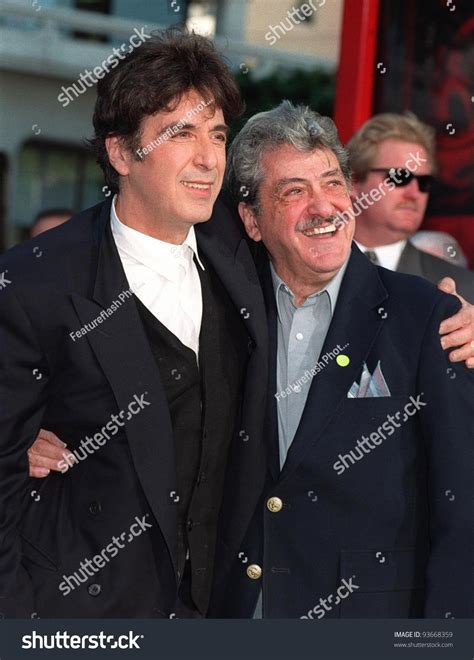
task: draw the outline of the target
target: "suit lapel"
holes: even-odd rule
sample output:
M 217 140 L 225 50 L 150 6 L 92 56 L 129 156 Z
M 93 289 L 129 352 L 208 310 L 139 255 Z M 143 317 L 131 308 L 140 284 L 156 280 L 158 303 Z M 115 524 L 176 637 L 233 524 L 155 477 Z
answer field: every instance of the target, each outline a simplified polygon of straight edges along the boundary
M 146 393 L 146 399 L 151 405 L 135 416 L 125 428 L 135 468 L 151 509 L 165 538 L 173 565 L 176 558 L 177 530 L 175 503 L 169 492 L 176 491 L 176 466 L 171 421 L 165 392 L 133 298 L 123 294 L 129 287 L 113 238 L 109 221 L 110 203 L 103 206 L 101 214 L 96 223 L 94 248 L 96 268 L 92 300 L 72 293 L 72 301 L 82 324 L 88 323 L 99 316 L 102 309 L 107 309 L 121 294 L 125 302 L 102 324 L 85 335 L 112 389 L 119 409 L 125 411 L 135 395 Z
M 327 425 L 336 413 L 339 406 L 346 397 L 352 383 L 358 379 L 363 365 L 377 336 L 383 325 L 383 302 L 387 297 L 387 293 L 379 277 L 377 268 L 353 245 L 351 257 L 342 282 L 336 307 L 321 353 L 319 360 L 339 346 L 341 354 L 347 356 L 351 362 L 346 366 L 341 366 L 335 359 L 329 358 L 320 372 L 313 377 L 304 411 L 281 474 L 281 479 L 286 478 L 299 464 L 308 450 L 321 439 Z
M 266 322 L 264 300 L 254 264 L 246 240 L 234 232 L 229 231 L 227 237 L 219 236 L 218 221 L 226 228 L 230 228 L 225 220 L 215 212 L 213 218 L 204 224 L 196 226 L 196 234 L 199 247 L 211 264 L 241 316 L 254 342 L 259 345 L 266 340 Z
M 278 480 L 280 473 L 279 438 L 278 429 L 278 420 L 276 400 L 274 395 L 277 391 L 277 358 L 278 336 L 278 318 L 274 290 L 268 258 L 265 257 L 260 264 L 259 272 L 266 305 L 269 343 L 269 366 L 268 393 L 265 420 L 265 434 L 268 439 L 267 453 L 269 470 L 274 482 Z

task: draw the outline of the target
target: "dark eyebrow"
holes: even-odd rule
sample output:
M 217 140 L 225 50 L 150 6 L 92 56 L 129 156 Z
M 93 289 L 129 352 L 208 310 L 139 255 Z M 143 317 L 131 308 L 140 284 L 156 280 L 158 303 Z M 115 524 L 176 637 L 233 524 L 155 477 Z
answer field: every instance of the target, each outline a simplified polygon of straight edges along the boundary
M 287 185 L 292 183 L 307 184 L 309 183 L 307 179 L 296 177 L 290 178 L 283 178 L 278 181 L 275 186 L 275 192 L 278 192 Z M 329 178 L 334 176 L 338 176 L 343 177 L 342 171 L 338 168 L 326 171 L 321 174 L 321 178 Z
M 219 131 L 225 132 L 227 136 L 230 129 L 226 124 L 219 124 L 211 127 L 210 132 Z M 162 128 L 160 130 L 158 134 L 160 135 L 166 132 L 168 129 L 177 128 L 178 124 L 183 123 L 179 120 L 168 124 Z M 179 128 L 179 131 L 186 130 L 193 130 L 197 128 L 196 124 L 186 123 Z
M 320 176 L 326 178 L 335 176 L 339 176 L 343 177 L 342 171 L 338 168 L 336 168 L 325 172 Z
M 224 124 L 219 124 L 217 125 L 212 127 L 211 130 L 212 131 L 221 131 L 226 133 L 227 134 L 228 134 L 230 129 L 228 125 Z

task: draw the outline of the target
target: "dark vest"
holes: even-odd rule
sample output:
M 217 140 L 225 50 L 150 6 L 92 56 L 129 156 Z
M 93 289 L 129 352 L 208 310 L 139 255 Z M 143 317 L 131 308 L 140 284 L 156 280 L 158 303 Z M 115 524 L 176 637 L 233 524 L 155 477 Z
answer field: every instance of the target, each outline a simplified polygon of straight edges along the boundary
M 199 342 L 199 367 L 194 352 L 182 343 L 135 297 L 137 305 L 162 380 L 169 405 L 175 444 L 178 493 L 180 498 L 177 505 L 178 521 L 178 542 L 177 555 L 178 577 L 181 583 L 184 573 L 186 584 L 179 585 L 188 591 L 194 604 L 201 614 L 205 614 L 208 606 L 212 576 L 218 516 L 221 503 L 228 450 L 232 434 L 239 431 L 235 427 L 240 404 L 242 387 L 248 353 L 248 336 L 240 316 L 210 265 L 203 260 L 205 272 L 197 265 L 202 289 L 203 313 Z M 189 550 L 189 564 L 185 562 Z

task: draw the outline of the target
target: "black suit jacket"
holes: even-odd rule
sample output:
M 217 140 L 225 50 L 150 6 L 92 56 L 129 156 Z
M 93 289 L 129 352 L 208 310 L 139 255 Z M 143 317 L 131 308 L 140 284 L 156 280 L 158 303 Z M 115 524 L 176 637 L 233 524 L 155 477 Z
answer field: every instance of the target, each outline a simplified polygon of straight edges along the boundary
M 0 484 L 0 610 L 5 616 L 78 617 L 168 617 L 176 599 L 176 470 L 171 422 L 164 389 L 133 299 L 122 294 L 129 288 L 109 225 L 110 200 L 81 213 L 62 226 L 7 252 L 0 260 L 0 269 L 8 281 L 0 293 Z M 235 468 L 250 477 L 246 488 L 241 490 L 237 520 L 231 520 L 232 512 L 222 508 L 222 518 L 232 523 L 225 543 L 239 546 L 260 495 L 264 476 L 261 430 L 265 391 L 266 357 L 266 323 L 262 293 L 257 280 L 246 275 L 252 260 L 245 241 L 225 223 L 226 210 L 218 200 L 211 220 L 195 228 L 199 248 L 210 262 L 239 312 L 248 330 L 248 358 L 244 392 L 230 452 L 229 480 Z M 77 448 L 81 440 L 98 432 L 121 413 L 125 422 L 102 447 L 63 474 L 52 474 L 45 480 L 28 479 L 27 452 L 42 425 L 68 442 L 69 449 Z M 91 577 L 65 594 L 64 581 L 94 556 L 101 556 L 103 567 L 96 571 L 87 566 Z M 122 300 L 109 317 L 83 336 L 73 338 L 69 335 L 97 317 L 115 301 Z M 129 404 L 136 398 L 147 402 L 130 414 Z
M 474 373 L 461 364 L 451 363 L 440 345 L 438 333 L 440 321 L 456 312 L 461 303 L 420 278 L 395 273 L 371 264 L 354 244 L 332 320 L 311 385 L 303 415 L 281 472 L 279 466 L 276 384 L 277 316 L 268 263 L 263 269 L 263 282 L 268 312 L 270 340 L 270 379 L 266 428 L 270 468 L 266 490 L 250 530 L 234 560 L 228 593 L 219 606 L 225 617 L 251 616 L 261 588 L 266 618 L 326 618 L 474 617 L 472 558 L 474 554 L 474 536 L 472 516 L 474 449 Z M 379 361 L 391 396 L 352 399 L 347 396 L 353 382 L 360 380 L 364 362 L 372 374 Z M 245 570 L 253 562 L 263 567 L 263 579 L 251 580 Z M 347 367 L 338 364 L 335 348 L 339 346 L 350 361 Z M 365 437 L 372 441 L 364 453 L 357 442 Z M 283 508 L 267 506 L 271 497 L 280 498 Z M 352 461 L 347 456 L 359 447 L 362 456 Z
M 397 272 L 423 277 L 434 284 L 436 284 L 443 278 L 448 276 L 454 279 L 456 283 L 458 292 L 469 302 L 474 304 L 474 272 L 456 265 L 418 249 L 409 240 L 407 243 L 401 255 L 397 268 Z

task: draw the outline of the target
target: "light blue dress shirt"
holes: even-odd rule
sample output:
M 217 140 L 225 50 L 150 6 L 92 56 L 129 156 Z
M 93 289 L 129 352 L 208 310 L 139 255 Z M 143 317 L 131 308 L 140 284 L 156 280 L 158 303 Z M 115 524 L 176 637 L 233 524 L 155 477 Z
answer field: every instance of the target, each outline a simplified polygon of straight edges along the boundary
M 294 294 L 278 275 L 271 263 L 271 272 L 277 309 L 278 325 L 277 374 L 277 406 L 280 460 L 280 470 L 283 466 L 288 452 L 297 431 L 306 402 L 312 379 L 305 376 L 305 372 L 310 371 L 318 362 L 336 304 L 341 284 L 347 265 L 347 261 L 324 289 L 309 296 L 301 306 L 296 306 L 294 302 Z

